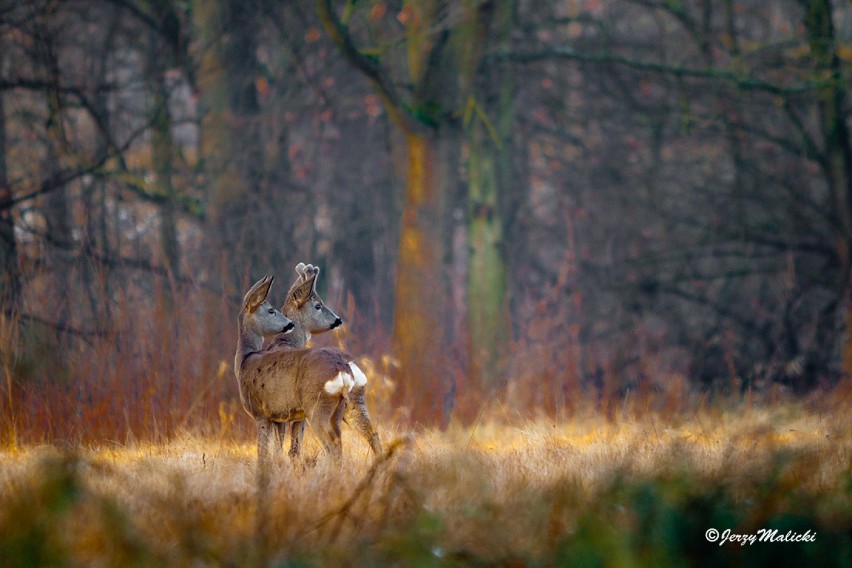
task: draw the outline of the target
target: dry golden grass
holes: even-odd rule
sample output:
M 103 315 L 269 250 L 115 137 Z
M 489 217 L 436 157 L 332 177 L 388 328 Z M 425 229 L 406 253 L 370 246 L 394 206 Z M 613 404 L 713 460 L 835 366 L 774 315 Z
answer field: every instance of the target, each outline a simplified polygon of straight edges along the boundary
M 821 412 L 785 405 L 766 409 L 750 408 L 731 413 L 707 411 L 689 416 L 608 422 L 593 414 L 558 423 L 544 418 L 510 424 L 493 420 L 469 427 L 411 433 L 382 430 L 387 455 L 374 463 L 365 444 L 346 431 L 344 462 L 339 470 L 308 444 L 304 470 L 283 465 L 264 490 L 258 486 L 253 445 L 186 435 L 166 445 L 23 448 L 0 456 L 0 565 L 202 566 L 388 566 L 474 565 L 541 566 L 576 564 L 605 566 L 708 565 L 723 561 L 751 564 L 788 561 L 848 565 L 852 559 L 852 417 L 841 407 Z M 713 546 L 703 532 L 710 527 L 748 533 L 763 528 L 817 532 L 816 543 Z

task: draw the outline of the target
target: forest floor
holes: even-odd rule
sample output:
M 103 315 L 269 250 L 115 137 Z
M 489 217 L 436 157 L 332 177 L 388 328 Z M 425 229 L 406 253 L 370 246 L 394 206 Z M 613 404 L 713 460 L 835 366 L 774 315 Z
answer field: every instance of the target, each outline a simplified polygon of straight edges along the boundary
M 343 465 L 338 468 L 308 443 L 302 468 L 285 461 L 265 485 L 257 480 L 254 448 L 250 443 L 188 435 L 160 444 L 19 447 L 0 452 L 0 566 L 583 566 L 746 565 L 851 566 L 852 557 L 852 413 L 839 404 L 832 409 L 786 404 L 725 411 L 703 411 L 686 416 L 606 420 L 593 413 L 562 421 L 545 418 L 510 423 L 484 420 L 474 426 L 412 432 L 381 429 L 385 454 L 374 461 L 366 444 L 345 427 Z

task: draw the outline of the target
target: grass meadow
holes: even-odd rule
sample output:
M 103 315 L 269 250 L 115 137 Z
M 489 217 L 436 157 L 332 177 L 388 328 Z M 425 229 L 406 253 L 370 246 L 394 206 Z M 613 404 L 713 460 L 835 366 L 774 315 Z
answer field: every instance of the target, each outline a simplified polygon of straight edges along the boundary
M 764 404 L 742 402 L 723 411 L 710 405 L 674 415 L 609 416 L 583 411 L 566 418 L 509 418 L 493 407 L 471 425 L 438 430 L 406 431 L 378 421 L 386 453 L 374 461 L 366 444 L 345 427 L 343 463 L 339 469 L 320 454 L 309 432 L 302 466 L 283 462 L 266 483 L 257 480 L 254 447 L 246 437 L 182 434 L 161 443 L 19 445 L 0 454 L 0 564 L 7 566 L 673 566 L 852 566 L 852 415 L 848 392 L 841 390 L 818 400 Z M 807 538 L 810 542 L 731 542 L 732 535 L 759 537 L 776 528 L 775 538 Z M 729 538 L 721 545 L 705 538 L 710 528 Z
M 803 398 L 773 388 L 743 396 L 735 384 L 727 393 L 702 394 L 664 373 L 654 387 L 621 396 L 547 387 L 565 366 L 542 351 L 515 350 L 538 360 L 521 359 L 512 382 L 489 396 L 468 396 L 447 429 L 409 429 L 403 409 L 394 408 L 387 359 L 358 359 L 371 381 L 367 402 L 384 444 L 385 454 L 374 460 L 366 443 L 344 426 L 344 457 L 339 467 L 323 456 L 309 430 L 302 462 L 294 466 L 286 457 L 268 479 L 257 474 L 253 424 L 240 407 L 231 365 L 234 331 L 220 322 L 234 308 L 226 297 L 190 299 L 190 308 L 172 313 L 162 301 L 143 318 L 118 317 L 131 323 L 111 334 L 58 344 L 39 329 L 0 318 L 0 567 L 72 566 L 147 567 L 503 566 L 507 567 L 760 566 L 852 566 L 852 385 L 848 382 Z M 345 329 L 334 337 L 355 354 L 382 351 Z M 764 536 L 808 538 L 808 542 L 758 542 Z M 721 544 L 705 538 L 711 528 L 719 532 Z M 137 305 L 130 300 L 116 304 L 116 311 Z M 756 539 L 742 545 L 734 537 Z

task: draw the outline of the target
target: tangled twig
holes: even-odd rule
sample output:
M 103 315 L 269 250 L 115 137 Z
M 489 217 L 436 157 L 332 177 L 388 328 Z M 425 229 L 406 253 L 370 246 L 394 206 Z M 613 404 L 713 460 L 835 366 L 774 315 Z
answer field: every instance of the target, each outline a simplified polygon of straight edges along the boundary
M 311 526 L 296 537 L 298 539 L 313 531 L 321 529 L 325 525 L 335 520 L 329 538 L 329 542 L 333 542 L 338 536 L 346 519 L 352 519 L 353 523 L 358 521 L 351 512 L 361 497 L 369 492 L 382 469 L 391 462 L 397 451 L 409 443 L 410 437 L 396 439 L 389 444 L 383 455 L 377 458 L 365 475 L 355 488 L 349 497 L 343 504 L 324 515 Z

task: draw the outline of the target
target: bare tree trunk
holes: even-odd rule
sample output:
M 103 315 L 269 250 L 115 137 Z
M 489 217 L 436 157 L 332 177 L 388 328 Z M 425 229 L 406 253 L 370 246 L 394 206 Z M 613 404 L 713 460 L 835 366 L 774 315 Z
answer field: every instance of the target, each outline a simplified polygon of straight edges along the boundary
M 112 325 L 112 288 L 113 268 L 99 267 L 92 255 L 98 254 L 104 258 L 110 258 L 110 243 L 108 235 L 107 206 L 107 182 L 99 177 L 94 177 L 91 181 L 84 182 L 83 199 L 85 226 L 81 239 L 80 269 L 82 282 L 89 305 L 89 310 L 96 329 L 104 330 Z M 110 151 L 111 121 L 107 93 L 98 92 L 92 98 L 92 113 L 99 118 L 100 128 L 96 135 L 96 155 L 105 155 Z M 91 73 L 97 77 L 97 84 L 106 84 L 111 59 L 109 55 L 114 48 L 116 35 L 120 22 L 120 18 L 113 7 L 110 22 L 101 46 L 101 56 L 93 62 Z
M 15 233 L 15 223 L 12 211 L 12 193 L 9 184 L 6 158 L 7 154 L 6 121 L 5 117 L 4 96 L 0 91 L 0 272 L 0 299 L 5 307 L 14 309 L 17 305 L 20 293 L 20 279 L 18 263 L 17 244 Z
M 43 211 L 46 224 L 46 236 L 48 251 L 49 267 L 53 276 L 53 285 L 55 290 L 68 290 L 72 285 L 73 251 L 74 245 L 72 235 L 69 205 L 65 189 L 60 189 L 51 192 L 44 198 Z M 52 309 L 57 329 L 63 329 L 67 324 L 70 317 L 70 310 L 69 299 L 64 295 L 56 294 L 56 300 L 60 303 Z M 55 177 L 59 170 L 59 157 L 56 149 L 51 141 L 45 158 L 43 170 L 49 178 Z
M 63 101 L 61 91 L 61 76 L 56 45 L 57 33 L 50 27 L 56 25 L 53 19 L 53 7 L 48 7 L 35 24 L 35 34 L 37 41 L 37 60 L 43 70 L 45 83 L 45 110 L 46 120 L 44 131 L 46 149 L 41 164 L 41 176 L 47 183 L 60 184 L 61 157 L 68 145 L 65 131 Z M 47 267 L 53 280 L 51 284 L 55 290 L 70 290 L 72 285 L 73 256 L 74 242 L 67 192 L 67 187 L 53 187 L 42 199 L 41 207 L 45 222 L 45 234 Z M 68 296 L 58 293 L 55 297 L 58 304 L 50 307 L 57 332 L 57 341 L 70 316 L 70 306 Z
M 149 77 L 154 89 L 153 103 L 155 116 L 152 134 L 152 159 L 158 187 L 158 192 L 162 198 L 160 209 L 160 244 L 163 252 L 165 263 L 172 277 L 180 278 L 180 254 L 175 214 L 175 201 L 177 196 L 172 178 L 173 170 L 174 148 L 169 107 L 169 95 L 165 81 L 164 72 L 155 61 L 159 58 L 156 50 L 152 50 Z
M 247 270 L 273 271 L 269 258 L 268 245 L 272 240 L 270 218 L 262 218 L 270 212 L 263 195 L 264 150 L 259 132 L 260 112 L 255 82 L 259 73 L 256 55 L 257 29 L 254 21 L 255 13 L 251 5 L 237 0 L 197 0 L 197 12 L 207 41 L 220 47 L 208 50 L 201 67 L 199 81 L 207 111 L 202 126 L 202 147 L 210 189 L 210 213 L 207 220 L 211 249 L 217 253 L 229 285 L 239 290 Z M 274 227 L 277 231 L 286 220 L 283 216 L 277 216 Z M 215 35 L 224 34 L 224 39 Z
M 69 205 L 66 188 L 62 187 L 50 192 L 44 199 L 43 214 L 45 218 L 49 268 L 54 280 L 53 285 L 56 290 L 66 290 L 72 288 L 74 245 Z M 48 95 L 47 151 L 43 163 L 42 171 L 47 179 L 57 179 L 60 171 L 60 151 L 64 144 L 64 135 L 62 131 L 62 116 L 56 96 Z M 68 297 L 57 294 L 56 298 L 59 303 L 53 310 L 57 330 L 64 328 L 70 319 L 70 306 Z

